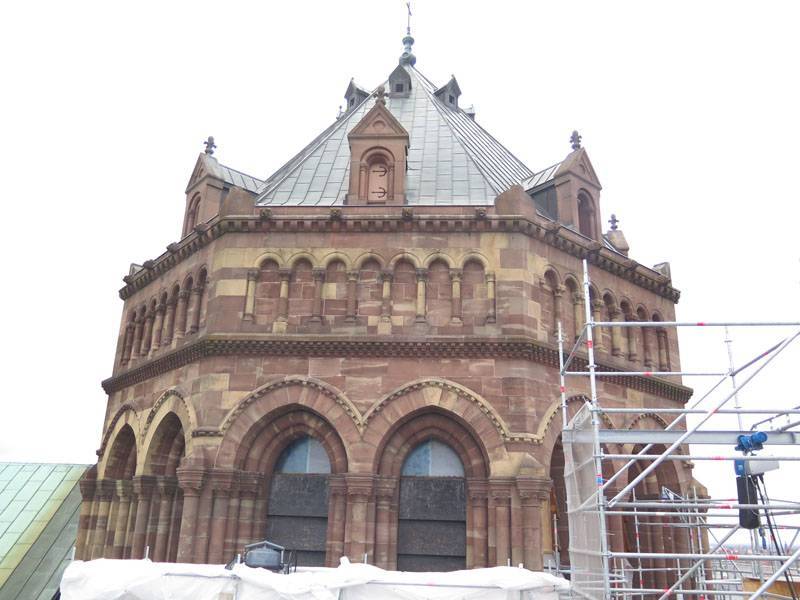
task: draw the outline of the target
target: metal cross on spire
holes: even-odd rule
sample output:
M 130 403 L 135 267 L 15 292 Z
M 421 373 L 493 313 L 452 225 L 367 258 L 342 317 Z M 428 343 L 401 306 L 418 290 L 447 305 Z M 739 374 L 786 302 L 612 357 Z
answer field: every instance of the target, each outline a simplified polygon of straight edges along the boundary
M 411 9 L 411 1 L 406 1 L 407 11 L 407 33 L 403 40 L 404 50 L 399 61 L 401 65 L 409 65 L 413 66 L 416 62 L 416 58 L 411 50 L 415 39 L 411 35 L 411 31 L 410 22 L 412 14 Z
M 409 1 L 410 2 L 406 2 L 408 17 L 407 15 L 407 35 L 411 34 L 410 20 L 412 15 L 411 8 L 411 2 Z
M 618 225 L 619 221 L 616 216 L 615 214 L 612 214 L 610 219 L 609 219 L 608 223 L 610 223 L 612 231 L 616 231 L 618 229 Z
M 577 150 L 581 148 L 581 143 L 582 137 L 577 130 L 574 130 L 571 135 L 570 141 L 572 150 Z

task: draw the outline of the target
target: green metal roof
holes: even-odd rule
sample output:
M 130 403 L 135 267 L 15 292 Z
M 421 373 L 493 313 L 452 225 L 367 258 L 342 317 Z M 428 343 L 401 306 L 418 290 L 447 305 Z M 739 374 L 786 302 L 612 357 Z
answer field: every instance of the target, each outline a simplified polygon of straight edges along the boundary
M 0 600 L 20 599 L 49 600 L 58 588 L 61 576 L 68 562 L 76 539 L 81 498 L 78 482 L 90 465 L 13 463 L 0 463 Z

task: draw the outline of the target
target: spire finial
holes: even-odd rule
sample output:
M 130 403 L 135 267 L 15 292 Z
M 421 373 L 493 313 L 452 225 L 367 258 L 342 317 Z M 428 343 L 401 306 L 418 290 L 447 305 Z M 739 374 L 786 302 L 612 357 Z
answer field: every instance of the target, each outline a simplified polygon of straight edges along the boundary
M 412 51 L 412 47 L 415 41 L 411 34 L 410 20 L 412 15 L 411 8 L 411 1 L 406 2 L 407 10 L 407 32 L 402 41 L 404 45 L 404 50 L 400 58 L 399 63 L 402 65 L 415 65 L 416 59 Z
M 619 221 L 614 213 L 613 215 L 612 213 L 611 217 L 608 222 L 611 226 L 611 230 L 614 231 L 618 230 L 618 225 Z
M 213 155 L 216 147 L 217 147 L 214 141 L 214 136 L 209 136 L 205 142 L 204 140 L 205 149 L 205 153 L 209 155 Z
M 380 104 L 385 105 L 385 98 L 388 94 L 386 93 L 384 85 L 380 85 L 376 90 L 373 95 L 376 99 L 376 104 Z
M 573 151 L 577 150 L 581 148 L 581 143 L 582 137 L 577 130 L 574 130 L 571 135 L 570 141 L 571 145 Z

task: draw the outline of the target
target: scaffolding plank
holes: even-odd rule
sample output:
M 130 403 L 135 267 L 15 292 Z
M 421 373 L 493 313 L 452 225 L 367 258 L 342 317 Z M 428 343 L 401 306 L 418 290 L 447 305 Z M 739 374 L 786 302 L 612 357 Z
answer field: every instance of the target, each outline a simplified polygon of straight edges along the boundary
M 601 444 L 610 443 L 635 444 L 673 444 L 686 432 L 679 430 L 625 430 L 603 429 L 599 431 L 599 439 Z M 730 431 L 698 431 L 689 435 L 685 442 L 689 444 L 738 445 L 738 436 L 753 432 Z M 774 445 L 793 445 L 800 444 L 800 432 L 766 432 L 768 436 L 765 446 Z M 565 442 L 582 443 L 590 443 L 592 439 L 592 431 L 577 431 L 566 430 L 562 434 Z

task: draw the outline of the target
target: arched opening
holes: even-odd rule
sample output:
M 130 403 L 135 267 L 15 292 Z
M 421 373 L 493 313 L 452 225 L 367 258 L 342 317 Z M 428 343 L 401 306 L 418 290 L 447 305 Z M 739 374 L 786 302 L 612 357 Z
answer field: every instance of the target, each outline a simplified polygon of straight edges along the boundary
M 435 439 L 428 439 L 409 452 L 403 463 L 400 481 L 397 544 L 397 569 L 404 571 L 448 571 L 466 568 L 466 491 L 464 466 L 456 452 L 449 446 Z
M 595 208 L 592 199 L 586 194 L 582 192 L 578 195 L 578 229 L 581 234 L 591 239 L 597 239 L 595 228 Z
M 551 520 L 550 524 L 553 542 L 554 559 L 562 570 L 568 570 L 570 565 L 569 548 L 569 535 L 566 488 L 564 476 L 565 458 L 561 435 L 559 435 L 552 453 L 549 475 L 553 483 L 550 494 Z
M 196 194 L 190 201 L 187 209 L 183 234 L 184 237 L 190 233 L 198 223 L 200 199 L 200 195 Z
M 485 324 L 489 311 L 489 304 L 485 269 L 483 264 L 477 260 L 470 260 L 463 266 L 463 275 L 461 287 L 462 303 L 462 319 L 465 326 L 473 325 L 480 326 Z
M 136 468 L 137 456 L 135 444 L 135 436 L 132 427 L 126 424 L 119 431 L 116 436 L 109 452 L 108 462 L 105 471 L 105 479 L 132 479 Z
M 279 314 L 280 278 L 279 265 L 275 260 L 265 260 L 260 264 L 255 292 L 254 313 L 255 322 L 260 325 L 265 325 L 273 323 L 277 318 Z
M 177 560 L 177 555 L 183 504 L 183 495 L 177 483 L 176 472 L 185 454 L 185 435 L 181 421 L 175 413 L 171 412 L 160 421 L 151 441 L 146 457 L 145 474 L 156 476 L 157 486 L 157 494 L 153 495 L 146 545 L 150 547 L 153 560 L 161 562 L 173 562 Z
M 368 165 L 366 193 L 368 203 L 375 204 L 383 204 L 389 201 L 392 196 L 392 176 L 390 163 L 387 157 L 381 153 L 375 153 L 369 160 Z
M 297 551 L 298 564 L 306 566 L 325 566 L 328 517 L 329 477 L 331 470 L 330 458 L 320 441 L 308 434 L 293 441 L 283 450 L 276 463 L 269 486 L 266 538 L 289 549 Z
M 426 314 L 429 324 L 433 326 L 444 326 L 449 324 L 451 318 L 452 296 L 452 286 L 449 266 L 444 260 L 435 260 L 428 269 L 426 285 Z

